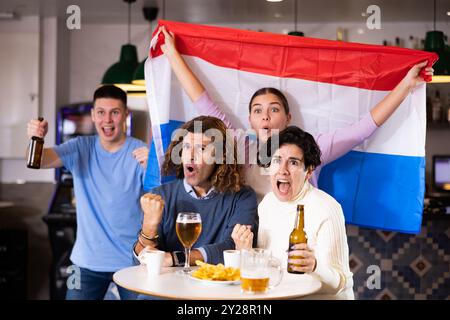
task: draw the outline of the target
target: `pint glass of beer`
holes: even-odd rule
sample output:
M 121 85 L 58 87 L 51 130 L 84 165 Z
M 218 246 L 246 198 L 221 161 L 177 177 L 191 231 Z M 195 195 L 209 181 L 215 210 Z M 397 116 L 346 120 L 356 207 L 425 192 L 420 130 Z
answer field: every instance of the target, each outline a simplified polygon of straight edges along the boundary
M 182 274 L 189 274 L 192 270 L 190 267 L 190 251 L 193 245 L 197 240 L 202 230 L 202 226 L 201 217 L 199 213 L 187 212 L 182 212 L 177 215 L 176 226 L 176 233 L 180 241 L 185 249 L 185 261 L 183 269 L 181 271 Z
M 255 248 L 256 249 L 244 250 L 246 249 L 241 250 L 241 263 L 240 267 L 241 283 L 241 290 L 243 293 L 256 294 L 265 293 L 279 284 L 281 281 L 283 273 L 280 262 L 271 256 L 271 252 L 270 250 Z M 273 279 L 275 274 L 278 279 L 275 281 L 271 281 L 271 277 Z

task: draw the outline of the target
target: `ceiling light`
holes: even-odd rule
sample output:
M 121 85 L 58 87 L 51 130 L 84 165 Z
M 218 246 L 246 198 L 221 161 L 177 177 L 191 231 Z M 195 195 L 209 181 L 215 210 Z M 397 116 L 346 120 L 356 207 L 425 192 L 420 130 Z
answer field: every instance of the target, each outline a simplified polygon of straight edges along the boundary
M 436 30 L 436 0 L 434 0 L 434 30 L 426 32 L 425 45 L 425 51 L 434 52 L 439 55 L 439 60 L 433 65 L 434 73 L 431 83 L 439 83 L 450 82 L 450 52 L 447 52 L 444 37 L 444 32 Z
M 137 67 L 133 75 L 132 83 L 136 85 L 140 85 L 145 87 L 146 83 L 145 82 L 145 65 L 146 57 Z M 143 7 L 143 12 L 145 20 L 149 21 L 150 25 L 150 36 L 152 33 L 152 23 L 156 18 L 158 14 L 159 9 L 156 7 Z
M 105 73 L 102 80 L 102 84 L 113 84 L 119 87 L 125 91 L 140 91 L 145 90 L 145 86 L 137 86 L 131 84 L 133 77 L 135 71 L 139 63 L 138 62 L 137 51 L 136 47 L 130 43 L 130 35 L 131 13 L 131 3 L 136 1 L 134 0 L 124 0 L 124 2 L 128 3 L 128 43 L 121 46 L 120 60 L 116 63 L 111 66 Z
M 297 31 L 297 11 L 298 13 L 297 4 L 297 0 L 295 0 L 294 5 L 294 31 L 288 32 L 288 35 L 297 36 L 304 36 L 304 33 L 300 31 Z

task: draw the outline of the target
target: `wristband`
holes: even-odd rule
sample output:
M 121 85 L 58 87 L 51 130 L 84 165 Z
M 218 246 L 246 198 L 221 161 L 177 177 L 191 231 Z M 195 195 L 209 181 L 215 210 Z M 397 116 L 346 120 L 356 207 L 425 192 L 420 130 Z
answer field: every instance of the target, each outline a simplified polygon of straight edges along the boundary
M 140 236 L 141 236 L 145 239 L 149 241 L 153 241 L 156 242 L 159 237 L 159 235 L 157 234 L 153 237 L 149 237 L 144 234 L 142 230 L 140 232 Z
M 138 237 L 138 242 L 144 249 L 146 246 L 142 240 L 141 239 L 140 234 Z

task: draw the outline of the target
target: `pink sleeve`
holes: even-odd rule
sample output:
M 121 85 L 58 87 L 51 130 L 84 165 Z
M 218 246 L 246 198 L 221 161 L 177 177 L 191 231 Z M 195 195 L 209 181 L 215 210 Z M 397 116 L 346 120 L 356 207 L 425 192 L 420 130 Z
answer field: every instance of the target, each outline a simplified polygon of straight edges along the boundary
M 213 102 L 206 91 L 204 91 L 202 95 L 193 103 L 199 114 L 203 115 L 212 116 L 218 118 L 224 122 L 227 127 L 227 128 L 234 129 L 234 127 L 231 122 L 227 116 L 222 110 L 222 109 Z
M 378 128 L 371 115 L 370 112 L 360 120 L 351 125 L 326 134 L 322 134 L 316 137 L 316 140 L 322 153 L 321 160 L 321 167 L 333 161 L 342 156 L 361 143 L 366 139 Z

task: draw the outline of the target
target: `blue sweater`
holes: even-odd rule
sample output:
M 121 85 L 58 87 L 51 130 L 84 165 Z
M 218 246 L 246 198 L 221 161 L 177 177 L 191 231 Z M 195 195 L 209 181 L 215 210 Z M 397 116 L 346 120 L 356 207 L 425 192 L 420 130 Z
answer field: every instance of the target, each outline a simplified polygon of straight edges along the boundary
M 223 250 L 234 249 L 234 243 L 231 237 L 232 230 L 237 223 L 251 225 L 255 234 L 253 239 L 257 239 L 258 218 L 257 211 L 257 203 L 255 191 L 248 187 L 243 187 L 240 192 L 235 193 L 229 192 L 223 193 L 219 193 L 208 199 L 196 199 L 187 193 L 184 187 L 182 178 L 174 181 L 160 186 L 153 189 L 152 193 L 161 195 L 165 202 L 163 217 L 158 229 L 159 239 L 159 250 L 168 251 L 185 250 L 178 239 L 175 229 L 176 217 L 179 212 L 196 212 L 200 213 L 202 221 L 202 231 L 198 240 L 194 244 L 193 248 L 197 248 L 202 247 L 206 252 L 208 258 L 207 262 L 212 264 L 223 263 Z

